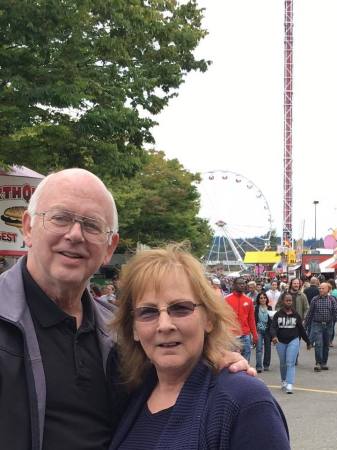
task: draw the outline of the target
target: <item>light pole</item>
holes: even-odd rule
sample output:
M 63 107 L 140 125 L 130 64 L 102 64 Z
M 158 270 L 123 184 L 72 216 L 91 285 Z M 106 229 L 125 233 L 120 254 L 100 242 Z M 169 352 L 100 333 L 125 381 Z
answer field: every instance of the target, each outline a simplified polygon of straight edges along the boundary
M 319 204 L 319 201 L 315 200 L 314 202 L 313 200 L 314 208 L 314 225 L 315 229 L 314 227 L 315 233 L 314 232 L 315 243 L 315 247 L 316 245 L 316 241 L 317 243 L 316 236 L 316 212 L 317 204 Z

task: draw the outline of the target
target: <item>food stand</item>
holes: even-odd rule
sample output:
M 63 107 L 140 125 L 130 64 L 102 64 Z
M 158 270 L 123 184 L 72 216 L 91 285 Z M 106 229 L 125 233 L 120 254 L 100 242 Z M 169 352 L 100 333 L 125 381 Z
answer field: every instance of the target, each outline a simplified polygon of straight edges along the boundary
M 22 228 L 22 214 L 27 208 L 30 199 L 37 186 L 44 176 L 34 171 L 23 166 L 14 166 L 8 171 L 0 170 L 0 273 L 6 270 L 12 266 L 20 256 L 26 254 L 27 250 L 23 237 Z

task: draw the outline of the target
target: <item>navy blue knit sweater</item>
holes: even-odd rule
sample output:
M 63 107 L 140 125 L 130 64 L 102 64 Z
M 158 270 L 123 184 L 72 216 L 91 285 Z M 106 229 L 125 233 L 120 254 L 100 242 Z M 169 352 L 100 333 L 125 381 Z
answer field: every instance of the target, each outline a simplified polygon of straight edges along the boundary
M 290 450 L 288 431 L 284 416 L 277 403 L 261 380 L 249 376 L 243 372 L 233 374 L 224 369 L 217 376 L 203 362 L 199 362 L 184 385 L 158 442 L 156 450 L 179 450 L 183 449 L 196 450 L 265 450 L 269 449 L 278 450 Z M 128 409 L 120 423 L 109 450 L 116 450 L 127 434 L 132 431 L 132 426 L 148 397 L 153 386 L 154 378 L 153 374 L 148 377 L 147 381 L 130 402 Z M 144 444 L 148 438 L 145 434 L 138 437 Z

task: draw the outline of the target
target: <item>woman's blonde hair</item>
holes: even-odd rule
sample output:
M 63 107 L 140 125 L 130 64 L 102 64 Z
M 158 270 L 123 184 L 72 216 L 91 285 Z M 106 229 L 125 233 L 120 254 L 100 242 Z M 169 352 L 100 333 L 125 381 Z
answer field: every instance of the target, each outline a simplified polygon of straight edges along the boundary
M 138 299 L 142 297 L 145 291 L 150 288 L 159 291 L 163 279 L 169 276 L 175 270 L 185 272 L 198 303 L 202 303 L 208 318 L 212 324 L 212 330 L 205 337 L 203 353 L 203 357 L 212 367 L 216 368 L 220 360 L 224 350 L 232 350 L 238 347 L 234 333 L 238 326 L 235 314 L 230 306 L 215 293 L 205 276 L 203 268 L 199 261 L 186 251 L 183 244 L 172 244 L 165 247 L 142 251 L 133 256 L 123 268 L 121 275 L 121 290 L 118 300 L 119 308 L 115 319 L 112 324 L 111 329 L 117 333 L 117 344 L 120 360 L 120 370 L 123 381 L 133 387 L 141 382 L 144 374 L 148 370 L 150 363 L 140 343 L 134 341 L 133 328 L 133 309 Z

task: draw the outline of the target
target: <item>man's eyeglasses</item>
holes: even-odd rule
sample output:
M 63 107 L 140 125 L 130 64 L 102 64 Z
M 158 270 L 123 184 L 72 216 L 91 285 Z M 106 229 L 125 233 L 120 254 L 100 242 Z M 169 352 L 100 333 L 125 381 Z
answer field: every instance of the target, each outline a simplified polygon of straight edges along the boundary
M 43 218 L 43 225 L 45 229 L 53 233 L 61 235 L 68 233 L 76 222 L 80 224 L 83 235 L 87 241 L 95 243 L 96 242 L 107 242 L 113 233 L 104 221 L 97 218 L 92 218 L 75 214 L 69 211 L 54 209 L 34 214 Z
M 203 306 L 203 304 L 196 304 L 189 300 L 183 301 L 178 301 L 166 307 L 160 308 L 152 306 L 146 306 L 138 307 L 133 310 L 134 319 L 141 322 L 151 322 L 159 319 L 160 313 L 162 311 L 166 311 L 168 315 L 172 318 L 182 318 L 191 315 L 194 311 L 196 307 Z

